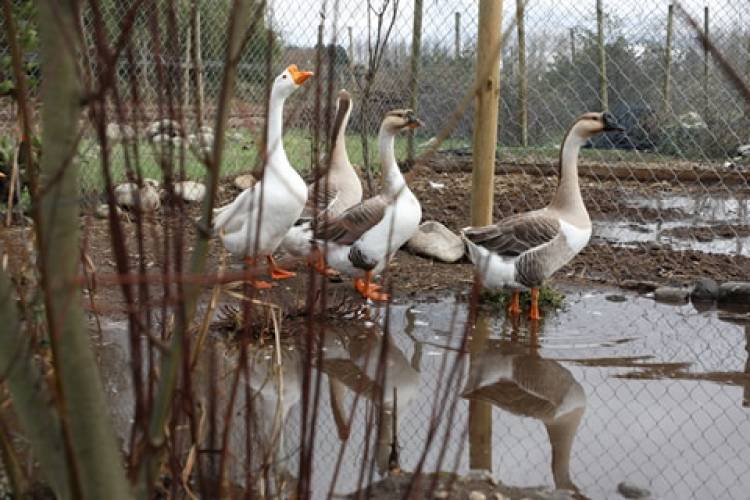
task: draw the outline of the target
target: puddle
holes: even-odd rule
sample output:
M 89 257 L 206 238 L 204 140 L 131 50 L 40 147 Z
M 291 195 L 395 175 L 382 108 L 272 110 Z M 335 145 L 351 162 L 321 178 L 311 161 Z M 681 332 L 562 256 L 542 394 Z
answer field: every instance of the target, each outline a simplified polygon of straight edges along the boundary
M 723 321 L 719 312 L 656 303 L 648 298 L 628 294 L 625 301 L 612 300 L 614 291 L 568 289 L 564 310 L 549 312 L 537 332 L 523 319 L 515 326 L 500 313 L 481 317 L 468 345 L 471 352 L 450 378 L 460 350 L 467 310 L 450 297 L 440 302 L 393 305 L 386 336 L 382 317 L 368 323 L 341 320 L 328 327 L 316 373 L 322 377 L 315 427 L 313 498 L 326 498 L 338 463 L 342 463 L 332 492 L 346 495 L 380 478 L 392 458 L 394 435 L 398 443 L 398 463 L 403 470 L 414 471 L 425 450 L 431 420 L 437 418 L 435 437 L 424 458 L 424 471 L 456 469 L 460 474 L 488 466 L 500 483 L 520 487 L 576 487 L 588 498 L 617 498 L 617 484 L 625 480 L 648 487 L 656 498 L 743 498 L 750 487 L 750 365 L 748 358 L 749 327 Z M 275 350 L 269 346 L 251 351 L 252 381 L 248 388 L 257 422 L 255 435 L 287 477 L 298 474 L 301 427 L 302 349 L 293 345 L 282 346 L 282 378 L 274 368 Z M 116 408 L 132 408 L 132 397 L 123 379 L 125 344 L 118 340 L 107 343 L 102 353 L 106 382 Z M 244 469 L 246 436 L 241 416 L 232 429 L 232 455 L 237 463 L 232 475 L 239 482 Z M 220 397 L 227 396 L 237 352 L 217 353 Z M 127 410 L 115 410 L 118 428 L 127 428 Z M 107 338 L 118 337 L 116 324 L 107 326 Z M 236 408 L 239 416 L 245 402 L 243 388 Z M 364 456 L 374 457 L 372 479 Z M 377 366 L 386 366 L 384 377 Z M 384 425 L 373 425 L 378 417 Z
M 750 198 L 734 198 L 712 193 L 698 196 L 668 195 L 653 198 L 635 197 L 627 200 L 626 205 L 630 208 L 655 210 L 659 212 L 669 211 L 672 215 L 664 220 L 594 220 L 594 239 L 617 245 L 627 246 L 647 242 L 654 242 L 669 246 L 676 250 L 692 250 L 710 253 L 733 255 L 750 256 L 750 236 L 738 236 L 727 238 L 719 236 L 720 231 L 716 231 L 716 236 L 705 242 L 709 238 L 679 237 L 668 234 L 669 230 L 688 227 L 735 226 L 745 226 L 750 224 Z M 676 210 L 684 215 L 676 218 L 673 215 Z

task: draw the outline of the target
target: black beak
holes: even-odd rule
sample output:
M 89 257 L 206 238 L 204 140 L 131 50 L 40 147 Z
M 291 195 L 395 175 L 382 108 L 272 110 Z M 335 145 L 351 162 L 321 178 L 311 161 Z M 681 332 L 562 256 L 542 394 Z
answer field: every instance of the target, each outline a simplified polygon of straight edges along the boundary
M 604 112 L 602 116 L 603 121 L 604 125 L 604 132 L 613 131 L 624 131 L 625 129 L 617 122 L 616 118 L 612 114 L 608 112 Z
M 419 127 L 424 126 L 424 122 L 417 118 L 415 114 L 413 112 L 409 112 L 407 115 L 407 122 L 405 126 L 406 127 L 411 128 L 415 128 Z

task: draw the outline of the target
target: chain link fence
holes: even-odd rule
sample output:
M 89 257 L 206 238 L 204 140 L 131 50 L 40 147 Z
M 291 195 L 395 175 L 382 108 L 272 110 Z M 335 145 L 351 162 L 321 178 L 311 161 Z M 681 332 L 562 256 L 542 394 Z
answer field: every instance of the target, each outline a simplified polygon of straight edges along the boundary
M 556 159 L 566 130 L 578 115 L 607 106 L 627 129 L 625 134 L 598 139 L 581 153 L 582 190 L 594 224 L 594 239 L 588 249 L 562 273 L 571 278 L 642 285 L 692 279 L 700 272 L 721 280 L 747 278 L 750 271 L 750 107 L 719 71 L 681 15 L 670 14 L 669 2 L 528 0 L 519 31 L 516 1 L 505 0 L 502 28 L 510 33 L 503 47 L 498 138 L 496 217 L 543 206 L 554 188 Z M 476 1 L 329 1 L 276 0 L 262 14 L 260 28 L 250 39 L 240 63 L 221 175 L 229 179 L 256 166 L 265 110 L 268 60 L 273 74 L 292 63 L 316 70 L 321 23 L 323 43 L 335 49 L 323 53 L 324 64 L 314 80 L 288 102 L 285 147 L 294 166 L 307 172 L 313 163 L 316 88 L 347 88 L 355 98 L 347 145 L 354 164 L 377 166 L 376 127 L 386 110 L 414 105 L 425 124 L 415 137 L 416 153 L 425 152 L 474 81 L 478 10 Z M 584 389 L 595 418 L 585 418 L 573 449 L 573 481 L 596 498 L 609 496 L 613 471 L 653 484 L 667 498 L 740 498 L 747 489 L 748 463 L 739 459 L 749 451 L 742 438 L 747 435 L 747 334 L 736 336 L 739 327 L 706 319 L 697 312 L 666 313 L 664 306 L 623 312 L 610 311 L 606 322 L 597 317 L 586 332 L 611 328 L 611 314 L 627 318 L 609 341 L 628 359 L 657 351 L 664 366 L 655 364 L 646 371 L 655 377 L 672 377 L 668 384 L 653 384 L 607 364 L 613 355 L 600 345 L 596 371 L 576 354 L 587 349 L 587 336 L 577 340 L 576 352 L 553 349 L 541 353 L 567 369 Z M 184 124 L 174 135 L 186 140 L 203 124 L 213 124 L 226 49 L 227 18 L 231 1 L 199 1 L 195 14 L 187 3 L 156 2 L 158 9 L 137 16 L 129 51 L 118 62 L 118 88 L 123 97 L 137 88 L 140 105 L 128 118 L 142 152 L 138 160 L 145 177 L 163 178 L 151 123 L 176 116 Z M 422 199 L 426 215 L 448 223 L 454 230 L 466 226 L 473 115 L 471 108 L 428 163 L 431 178 L 449 192 Z M 505 415 L 491 442 L 504 452 L 498 467 L 515 484 L 550 483 L 548 444 L 538 421 Z M 730 0 L 682 1 L 686 12 L 704 23 L 713 42 L 745 80 L 750 79 L 750 34 L 746 4 Z M 425 389 L 405 410 L 400 431 L 406 464 L 415 463 L 437 378 L 424 376 Z M 81 191 L 99 196 L 102 183 L 101 152 L 92 130 L 85 133 L 78 159 L 81 166 Z M 95 50 L 95 26 L 102 22 L 110 40 L 116 40 L 130 2 L 103 2 L 102 21 L 86 10 L 81 19 L 89 50 Z M 338 448 L 331 417 L 323 417 L 318 450 L 327 465 Z M 15 109 L 4 98 L 0 107 L 0 132 L 8 138 L 15 135 Z M 190 148 L 183 166 L 186 178 L 201 180 L 206 167 Z M 415 76 L 413 53 L 415 5 L 422 5 L 419 63 Z M 469 470 L 463 442 L 451 441 L 446 465 L 459 455 L 460 470 Z M 122 144 L 114 145 L 112 167 L 119 182 L 126 179 Z M 353 427 L 347 458 L 356 463 L 364 427 Z M 424 356 L 423 372 L 436 373 L 440 363 L 429 351 Z M 415 345 L 400 337 L 403 359 L 413 359 Z M 376 43 L 384 51 L 376 72 L 371 61 Z M 407 140 L 401 137 L 397 146 L 400 158 L 407 158 Z M 694 374 L 717 374 L 709 382 L 696 384 Z M 8 43 L 0 45 L 0 58 L 7 69 Z M 383 8 L 381 37 L 377 38 L 378 12 Z M 679 370 L 673 364 L 692 362 L 692 370 Z M 562 318 L 554 332 L 569 332 Z M 466 409 L 462 406 L 457 421 L 465 425 Z M 431 190 L 424 178 L 418 194 Z M 190 55 L 199 46 L 200 64 Z M 643 337 L 643 331 L 656 331 L 655 337 Z M 326 55 L 336 55 L 330 69 Z M 420 339 L 435 342 L 426 332 Z

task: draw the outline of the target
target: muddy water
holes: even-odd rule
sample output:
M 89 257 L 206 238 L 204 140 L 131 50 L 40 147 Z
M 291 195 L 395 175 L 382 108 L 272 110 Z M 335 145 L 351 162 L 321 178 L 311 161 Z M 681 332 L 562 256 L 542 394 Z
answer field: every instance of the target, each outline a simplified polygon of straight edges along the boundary
M 700 312 L 691 306 L 662 305 L 643 297 L 605 290 L 587 291 L 568 289 L 564 308 L 548 312 L 538 329 L 524 321 L 510 322 L 502 312 L 482 315 L 466 346 L 470 355 L 459 355 L 467 310 L 449 296 L 438 302 L 400 304 L 392 306 L 386 335 L 384 317 L 376 314 L 371 322 L 338 320 L 328 328 L 318 373 L 322 378 L 314 457 L 314 498 L 326 498 L 340 452 L 341 466 L 333 492 L 344 495 L 381 476 L 392 456 L 394 436 L 398 443 L 400 468 L 412 472 L 424 453 L 431 417 L 438 416 L 436 437 L 426 452 L 425 470 L 456 470 L 462 474 L 477 468 L 490 468 L 498 482 L 519 487 L 576 487 L 589 498 L 618 498 L 616 487 L 623 479 L 650 488 L 656 498 L 746 498 L 750 487 L 750 382 L 747 347 L 750 335 L 743 313 Z M 282 378 L 273 368 L 275 353 L 271 346 L 253 351 L 253 392 L 259 441 L 280 443 L 265 450 L 291 480 L 297 472 L 301 413 L 301 349 L 286 343 L 282 348 Z M 123 376 L 124 346 L 111 340 L 101 354 L 117 419 L 127 429 L 131 396 Z M 232 432 L 237 462 L 233 476 L 241 477 L 245 436 L 241 421 Z M 459 358 L 464 360 L 451 384 L 448 374 Z M 236 353 L 222 353 L 228 373 Z M 384 377 L 377 372 L 382 354 L 387 369 Z M 374 457 L 371 477 L 369 463 L 363 464 L 364 455 Z M 380 433 L 371 417 L 383 417 Z M 106 336 L 111 339 L 118 325 L 111 325 Z M 284 421 L 277 430 L 272 421 Z
M 717 235 L 709 241 L 686 237 L 678 237 L 668 234 L 668 230 L 687 227 L 709 227 L 717 225 L 745 226 L 750 224 L 750 197 L 728 197 L 724 194 L 706 193 L 701 195 L 687 195 L 670 194 L 659 197 L 652 196 L 647 198 L 636 196 L 626 200 L 626 204 L 629 208 L 654 210 L 658 212 L 671 213 L 669 217 L 655 219 L 619 219 L 616 213 L 604 220 L 594 220 L 594 239 L 616 244 L 625 245 L 647 242 L 655 242 L 669 246 L 676 250 L 695 250 L 704 252 L 734 255 L 750 256 L 750 237 L 742 236 L 723 238 Z M 682 214 L 675 218 L 674 213 Z

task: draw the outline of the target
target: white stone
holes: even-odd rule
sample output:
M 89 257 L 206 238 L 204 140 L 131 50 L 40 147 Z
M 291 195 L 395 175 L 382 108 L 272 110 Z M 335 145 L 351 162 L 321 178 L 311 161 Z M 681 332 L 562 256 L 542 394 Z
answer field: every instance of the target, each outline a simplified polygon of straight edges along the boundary
M 258 180 L 251 174 L 244 174 L 237 176 L 234 180 L 234 185 L 238 188 L 242 190 L 248 189 L 254 185 Z
M 135 130 L 129 125 L 112 122 L 107 125 L 106 130 L 106 134 L 109 139 L 114 142 L 127 142 L 132 141 L 135 137 Z
M 460 237 L 451 231 L 441 223 L 434 221 L 429 221 L 420 225 L 417 231 L 407 243 L 407 248 L 414 253 L 450 263 L 455 262 L 463 257 L 465 250 L 464 244 Z
M 469 500 L 486 500 L 486 495 L 483 493 L 479 491 L 472 491 L 469 495 Z
M 155 212 L 160 208 L 160 197 L 156 188 L 149 183 L 144 183 L 140 191 L 136 183 L 124 183 L 115 187 L 114 194 L 118 205 L 125 208 L 140 210 L 146 213 Z
M 193 181 L 182 181 L 174 184 L 174 192 L 185 201 L 190 202 L 200 202 L 205 198 L 206 192 L 206 186 L 201 183 Z

